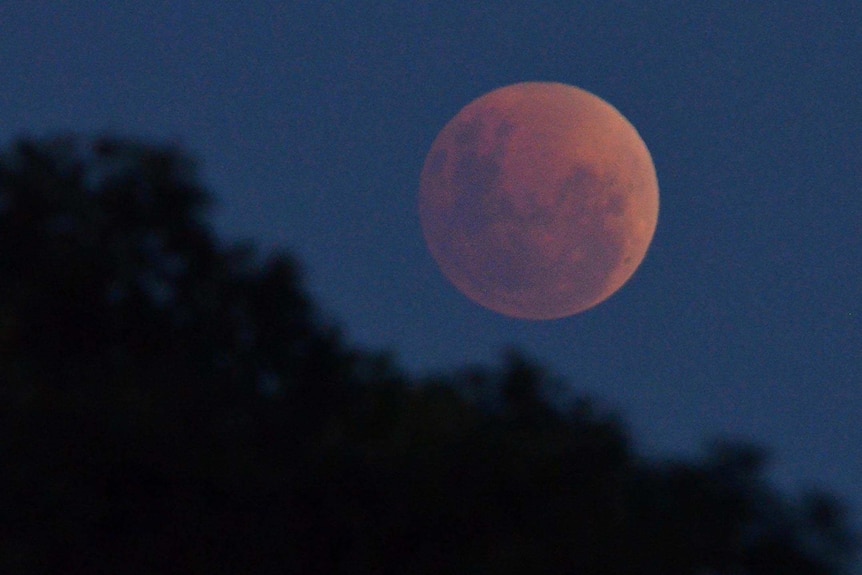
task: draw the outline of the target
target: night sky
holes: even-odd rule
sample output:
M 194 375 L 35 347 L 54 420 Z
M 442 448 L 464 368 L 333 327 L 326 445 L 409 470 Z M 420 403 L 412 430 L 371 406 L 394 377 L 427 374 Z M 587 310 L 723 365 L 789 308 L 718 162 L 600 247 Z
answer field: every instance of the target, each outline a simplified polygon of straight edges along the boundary
M 350 342 L 367 349 L 388 350 L 414 375 L 453 370 L 468 364 L 498 364 L 502 348 L 515 345 L 582 393 L 621 413 L 642 453 L 693 455 L 713 437 L 748 439 L 771 450 L 773 478 L 791 492 L 815 485 L 831 490 L 855 506 L 857 526 L 862 523 L 862 156 L 862 5 L 858 0 L 730 2 L 464 2 L 272 1 L 6 0 L 0 4 L 0 138 L 5 149 L 16 137 L 109 133 L 178 144 L 200 162 L 200 176 L 218 200 L 212 219 L 223 238 L 252 240 L 264 250 L 289 250 L 304 264 L 306 284 L 327 318 L 340 324 Z M 661 192 L 659 223 L 652 247 L 632 280 L 610 300 L 584 314 L 550 322 L 524 322 L 497 315 L 467 300 L 440 274 L 423 241 L 416 207 L 419 173 L 434 136 L 461 107 L 495 87 L 535 80 L 570 83 L 597 94 L 618 108 L 636 127 L 653 155 Z

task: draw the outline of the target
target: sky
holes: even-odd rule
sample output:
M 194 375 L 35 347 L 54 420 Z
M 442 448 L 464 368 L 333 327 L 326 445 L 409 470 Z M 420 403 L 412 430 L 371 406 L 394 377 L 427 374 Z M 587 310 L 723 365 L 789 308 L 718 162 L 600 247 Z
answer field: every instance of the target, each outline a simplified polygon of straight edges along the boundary
M 813 486 L 831 490 L 855 508 L 856 524 L 862 526 L 862 75 L 862 4 L 858 0 L 729 2 L 600 2 L 310 1 L 4 0 L 0 5 L 0 147 L 21 136 L 46 137 L 66 133 L 123 135 L 179 145 L 198 161 L 201 178 L 217 199 L 212 221 L 222 238 L 251 240 L 265 251 L 286 250 L 301 260 L 308 289 L 326 317 L 339 324 L 349 342 L 366 349 L 388 351 L 413 375 L 452 371 L 469 364 L 498 365 L 501 349 L 513 345 L 566 381 L 575 394 L 587 394 L 621 415 L 642 453 L 693 456 L 712 438 L 752 441 L 771 451 L 771 476 L 791 494 Z M 425 247 L 417 212 L 418 175 L 436 133 L 467 103 L 490 90 L 513 83 L 542 80 L 577 85 L 612 103 L 635 126 L 652 153 L 661 191 L 659 222 L 651 248 L 634 277 L 610 300 L 582 314 L 549 322 L 526 322 L 497 315 L 462 296 L 442 275 Z

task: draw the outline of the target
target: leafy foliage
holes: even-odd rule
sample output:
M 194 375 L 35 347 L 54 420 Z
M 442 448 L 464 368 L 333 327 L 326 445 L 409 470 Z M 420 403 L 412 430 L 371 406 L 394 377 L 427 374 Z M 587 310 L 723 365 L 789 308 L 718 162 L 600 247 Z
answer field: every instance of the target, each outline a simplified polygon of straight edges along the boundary
M 321 322 L 301 285 L 296 262 L 282 254 L 259 261 L 250 247 L 220 246 L 203 221 L 208 196 L 196 182 L 193 166 L 178 150 L 114 139 L 20 142 L 0 159 L 0 558 L 3 573 L 448 573 L 828 574 L 843 572 L 856 549 L 839 501 L 820 492 L 799 503 L 782 498 L 764 481 L 764 453 L 749 446 L 719 445 L 701 461 L 649 462 L 635 454 L 623 424 L 585 399 L 559 404 L 549 399 L 555 380 L 543 369 L 511 350 L 496 369 L 474 368 L 420 382 L 403 373 L 387 355 L 347 348 L 334 328 Z

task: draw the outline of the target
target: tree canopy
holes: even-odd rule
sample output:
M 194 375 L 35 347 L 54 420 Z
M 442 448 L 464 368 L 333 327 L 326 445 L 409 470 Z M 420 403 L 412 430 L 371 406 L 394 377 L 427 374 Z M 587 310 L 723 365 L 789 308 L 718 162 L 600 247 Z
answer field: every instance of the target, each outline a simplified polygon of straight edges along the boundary
M 504 353 L 499 366 L 466 368 L 423 381 L 404 372 L 387 353 L 350 348 L 334 326 L 322 321 L 302 283 L 297 262 L 287 254 L 260 255 L 250 246 L 222 244 L 205 221 L 210 195 L 199 183 L 193 161 L 176 148 L 114 138 L 74 138 L 15 142 L 0 157 L 0 570 L 4 573 L 410 573 L 716 575 L 827 575 L 847 572 L 858 548 L 840 500 L 825 492 L 791 501 L 766 481 L 767 452 L 754 446 L 719 442 L 695 460 L 654 461 L 637 454 L 622 420 L 585 397 L 559 404 L 548 395 L 556 378 L 514 349 Z

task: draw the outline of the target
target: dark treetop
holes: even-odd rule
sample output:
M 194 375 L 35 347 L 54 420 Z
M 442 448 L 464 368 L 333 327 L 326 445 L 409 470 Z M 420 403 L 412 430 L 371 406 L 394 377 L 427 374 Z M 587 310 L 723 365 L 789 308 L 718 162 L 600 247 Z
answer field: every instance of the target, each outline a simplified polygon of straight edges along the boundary
M 401 371 L 386 354 L 348 348 L 335 328 L 322 322 L 299 281 L 296 263 L 286 256 L 259 258 L 250 247 L 220 245 L 203 219 L 208 195 L 197 182 L 193 164 L 178 150 L 128 141 L 71 139 L 13 144 L 0 159 L 0 564 L 1 573 L 407 573 L 740 574 L 834 574 L 848 569 L 856 547 L 838 499 L 824 492 L 789 501 L 764 480 L 764 451 L 753 446 L 719 443 L 699 460 L 651 461 L 639 456 L 618 417 L 599 411 L 589 399 L 551 400 L 561 382 L 514 350 L 506 353 L 499 367 L 468 367 L 421 382 Z

